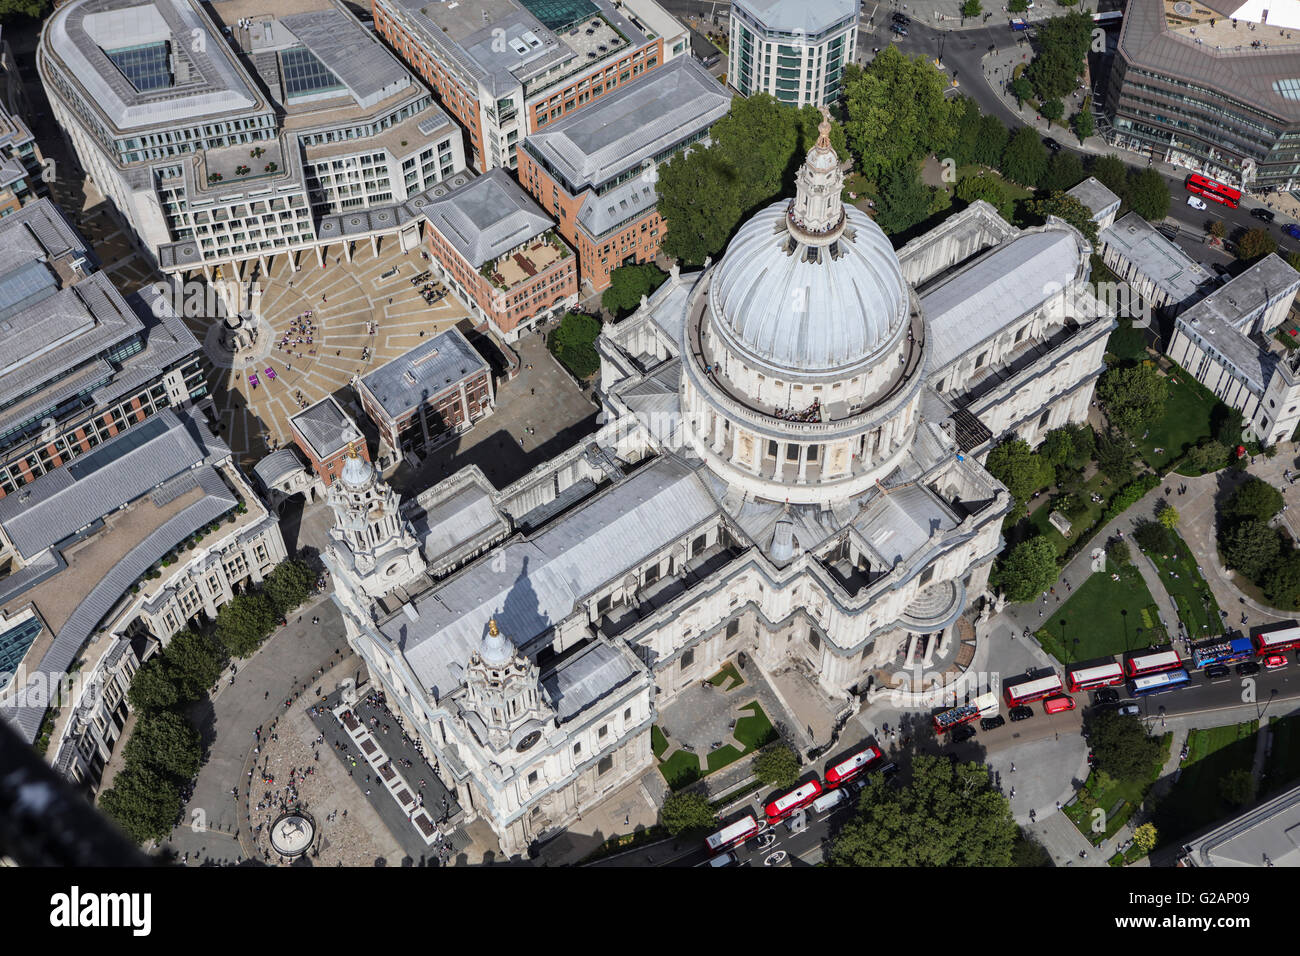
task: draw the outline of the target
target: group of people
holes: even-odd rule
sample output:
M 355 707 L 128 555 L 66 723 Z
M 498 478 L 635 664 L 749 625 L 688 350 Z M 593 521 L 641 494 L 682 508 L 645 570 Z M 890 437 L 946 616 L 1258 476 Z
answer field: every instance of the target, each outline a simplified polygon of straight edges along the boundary
M 777 408 L 774 413 L 774 417 L 792 422 L 811 423 L 822 422 L 822 410 L 819 398 L 814 400 L 811 405 L 800 411 L 787 408 Z

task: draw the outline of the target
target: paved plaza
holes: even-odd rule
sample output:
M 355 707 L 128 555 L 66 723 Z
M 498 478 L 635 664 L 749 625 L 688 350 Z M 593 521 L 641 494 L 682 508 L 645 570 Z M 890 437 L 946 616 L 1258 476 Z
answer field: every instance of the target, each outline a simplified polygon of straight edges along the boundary
M 513 344 L 521 365 L 515 378 L 496 380 L 496 410 L 464 434 L 456 436 L 430 453 L 414 468 L 404 460 L 392 477 L 394 487 L 420 492 L 467 465 L 477 465 L 494 486 L 501 489 L 572 446 L 596 429 L 597 405 L 552 356 L 545 344 L 544 335 L 533 333 Z
M 235 359 L 221 346 L 215 320 L 203 317 L 185 319 L 208 356 L 208 385 L 215 404 L 222 434 L 245 469 L 273 450 L 292 443 L 287 420 L 307 405 L 338 392 L 341 404 L 360 418 L 349 382 L 468 318 L 468 309 L 450 293 L 430 306 L 410 280 L 430 267 L 419 250 L 403 253 L 394 237 L 380 243 L 377 256 L 368 244 L 357 247 L 350 263 L 337 254 L 318 267 L 310 259 L 294 273 L 286 256 L 276 259 L 269 274 L 256 279 L 261 289 L 257 342 L 250 357 Z

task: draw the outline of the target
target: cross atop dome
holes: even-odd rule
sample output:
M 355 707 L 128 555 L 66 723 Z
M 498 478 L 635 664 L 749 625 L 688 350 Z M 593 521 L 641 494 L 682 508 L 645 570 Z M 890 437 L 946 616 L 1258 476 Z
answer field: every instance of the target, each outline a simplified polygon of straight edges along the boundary
M 831 123 L 828 109 L 823 105 L 818 139 L 808 154 L 796 177 L 796 197 L 792 200 L 787 217 L 787 225 L 796 239 L 802 242 L 817 245 L 825 245 L 839 236 L 846 220 L 841 198 L 844 176 L 839 159 L 830 141 Z

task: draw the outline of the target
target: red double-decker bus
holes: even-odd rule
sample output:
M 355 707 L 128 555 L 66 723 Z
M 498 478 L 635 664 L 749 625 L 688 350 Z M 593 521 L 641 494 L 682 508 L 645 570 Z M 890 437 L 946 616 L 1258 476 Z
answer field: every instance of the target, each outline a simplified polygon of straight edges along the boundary
M 1128 673 L 1130 677 L 1136 677 L 1144 675 L 1174 669 L 1182 666 L 1181 658 L 1175 651 L 1164 651 L 1149 654 L 1131 656 L 1127 661 Z
M 1063 686 L 1059 676 L 1053 674 L 1047 677 L 1039 678 L 1004 688 L 1004 698 L 1009 708 L 1041 699 L 1048 696 L 1062 692 Z
M 822 787 L 818 779 L 813 779 L 773 801 L 766 805 L 765 812 L 769 822 L 775 824 L 797 810 L 812 803 L 822 792 Z
M 748 815 L 732 823 L 706 838 L 706 845 L 711 853 L 716 854 L 731 847 L 739 845 L 759 832 L 759 824 L 752 815 Z
M 825 784 L 827 789 L 837 788 L 866 770 L 869 766 L 882 758 L 882 752 L 873 745 L 836 764 L 825 773 Z
M 1239 190 L 1222 183 L 1199 174 L 1190 174 L 1185 181 L 1185 190 L 1211 201 L 1233 208 L 1237 208 L 1242 194 Z
M 1300 647 L 1300 627 L 1289 627 L 1268 632 L 1256 633 L 1253 638 L 1256 650 L 1256 655 L 1261 657 L 1284 652 L 1290 649 Z
M 1067 672 L 1067 687 L 1072 692 L 1078 692 L 1118 684 L 1124 680 L 1123 668 L 1117 662 L 1105 665 L 1075 669 Z

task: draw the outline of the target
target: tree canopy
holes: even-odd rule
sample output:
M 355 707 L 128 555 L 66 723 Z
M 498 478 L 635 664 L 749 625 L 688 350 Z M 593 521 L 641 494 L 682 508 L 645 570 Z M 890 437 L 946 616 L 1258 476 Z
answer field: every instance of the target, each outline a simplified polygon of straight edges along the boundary
M 1081 159 L 1071 151 L 1059 150 L 1050 157 L 1045 171 L 1038 183 L 1039 188 L 1048 192 L 1065 191 L 1071 189 L 1086 177 Z
M 99 806 L 130 838 L 139 843 L 166 836 L 175 824 L 180 814 L 181 804 L 177 785 L 164 773 L 141 763 L 120 771 L 114 779 L 112 787 L 99 795 Z
M 1071 125 L 1081 144 L 1095 132 L 1095 119 L 1089 107 L 1085 104 L 1084 108 L 1074 114 L 1071 121 Z
M 768 786 L 779 787 L 787 787 L 793 785 L 799 777 L 800 765 L 798 757 L 790 747 L 781 743 L 775 743 L 764 748 L 756 757 L 753 765 L 755 775 L 759 781 Z
M 171 707 L 177 703 L 178 695 L 176 687 L 167 675 L 162 658 L 156 655 L 141 666 L 132 679 L 128 692 L 128 699 L 132 708 L 138 711 L 147 712 Z
M 717 818 L 704 795 L 693 792 L 678 792 L 666 797 L 660 811 L 660 821 L 672 836 L 676 836 L 685 832 L 709 830 L 717 824 Z
M 1281 554 L 1281 542 L 1277 532 L 1264 521 L 1248 519 L 1233 523 L 1220 537 L 1220 549 L 1227 565 L 1239 571 L 1252 580 L 1261 577 L 1266 569 L 1270 568 Z
M 23 17 L 36 19 L 44 16 L 49 7 L 49 0 L 0 0 L 0 22 L 7 23 Z
M 167 678 L 175 688 L 177 702 L 186 703 L 201 698 L 218 679 L 222 666 L 222 655 L 209 639 L 186 630 L 178 633 L 171 638 L 161 655 L 163 667 Z
M 220 642 L 233 657 L 245 657 L 251 654 L 271 632 L 276 624 L 278 616 L 269 598 L 262 593 L 255 592 L 237 595 L 229 602 L 220 608 L 215 621 L 214 632 Z
M 1048 163 L 1048 151 L 1033 128 L 1029 127 L 1020 127 L 1011 137 L 1003 156 L 1001 169 L 1004 175 L 1013 181 L 1026 186 L 1035 185 L 1045 173 Z
M 1073 226 L 1092 242 L 1096 243 L 1098 235 L 1097 223 L 1092 217 L 1092 211 L 1078 199 L 1064 192 L 1056 191 L 1046 198 L 1031 200 L 1028 204 L 1030 211 L 1036 216 L 1044 220 L 1050 215 L 1056 216 Z
M 301 605 L 311 594 L 315 585 L 316 576 L 305 562 L 295 557 L 279 563 L 266 578 L 262 585 L 262 590 L 270 600 L 277 614 L 284 616 Z
M 1240 259 L 1249 262 L 1253 262 L 1275 252 L 1278 247 L 1276 240 L 1267 228 L 1260 227 L 1247 230 L 1241 235 L 1237 242 L 1237 254 Z
M 601 303 L 604 309 L 620 318 L 634 311 L 639 307 L 642 295 L 647 296 L 657 289 L 668 276 L 652 263 L 624 265 L 613 269 L 610 274 L 610 285 L 602 295 Z
M 1127 191 L 1128 168 L 1116 154 L 1108 154 L 1094 159 L 1091 165 L 1090 174 L 1106 187 L 1118 196 L 1123 201 Z
M 600 367 L 600 360 L 594 344 L 600 333 L 602 325 L 599 319 L 584 313 L 568 312 L 561 320 L 558 326 L 549 333 L 547 340 L 548 348 L 562 364 L 579 379 L 584 379 L 596 373 Z
M 1089 740 L 1095 759 L 1095 768 L 1118 780 L 1136 782 L 1148 779 L 1161 755 L 1160 742 L 1149 735 L 1139 719 L 1133 715 L 1123 715 L 1114 710 L 1094 711 L 1089 720 Z
M 1008 438 L 989 451 L 986 466 L 991 475 L 1006 485 L 1016 504 L 1014 514 L 1019 515 L 1034 492 L 1052 483 L 1055 477 L 1051 462 L 1037 455 L 1022 438 Z
M 1127 179 L 1126 193 L 1128 204 L 1145 219 L 1152 221 L 1162 220 L 1168 215 L 1170 196 L 1167 185 L 1158 172 L 1151 168 L 1134 171 Z
M 1073 91 L 1082 72 L 1091 40 L 1093 25 L 1090 16 L 1077 12 L 1072 12 L 1062 16 L 1048 19 L 1037 27 L 1038 52 L 1025 73 L 1041 101 L 1060 98 Z
M 1055 549 L 1047 539 L 1041 536 L 1036 536 L 1016 544 L 996 563 L 992 575 L 994 586 L 1005 594 L 1008 600 L 1019 603 L 1030 601 L 1052 585 L 1059 573 Z
M 889 170 L 882 176 L 876 222 L 887 235 L 905 231 L 928 217 L 931 209 L 931 189 L 920 180 L 919 173 L 914 164 Z
M 1220 513 L 1224 518 L 1235 520 L 1251 519 L 1266 522 L 1280 512 L 1284 503 L 1283 497 L 1280 491 L 1270 483 L 1254 475 L 1248 475 L 1244 481 L 1223 503 Z
M 878 775 L 871 777 L 860 798 L 857 816 L 846 824 L 833 841 L 829 858 L 833 866 L 915 866 L 938 867 L 1011 866 L 1013 850 L 1019 834 L 1006 797 L 994 789 L 988 767 L 971 762 L 957 764 L 946 756 L 918 755 L 913 759 L 911 784 L 899 789 L 884 782 Z
M 1168 383 L 1150 362 L 1141 362 L 1133 365 L 1114 367 L 1107 370 L 1100 379 L 1097 390 L 1098 397 L 1103 404 L 1110 422 L 1130 436 L 1135 436 L 1163 414 L 1168 395 Z
M 202 752 L 200 734 L 185 717 L 173 711 L 162 711 L 140 717 L 126 745 L 124 756 L 128 763 L 142 763 L 184 781 L 193 778 L 199 771 Z
M 905 56 L 894 45 L 887 45 L 863 70 L 845 70 L 845 138 L 855 154 L 859 171 L 868 179 L 879 181 L 887 171 L 900 169 L 947 146 L 955 135 L 957 106 L 945 97 L 946 77 L 934 69 L 932 62 L 925 56 Z

